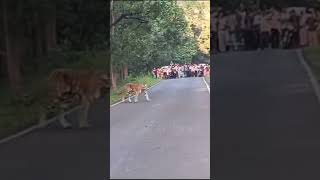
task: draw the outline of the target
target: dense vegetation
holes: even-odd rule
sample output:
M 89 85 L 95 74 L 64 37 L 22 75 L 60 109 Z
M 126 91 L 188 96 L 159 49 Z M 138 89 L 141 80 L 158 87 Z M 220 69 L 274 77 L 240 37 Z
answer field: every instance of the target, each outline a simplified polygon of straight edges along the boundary
M 10 0 L 1 0 L 0 10 L 1 9 L 0 30 L 0 51 L 2 52 L 0 57 L 1 67 L 1 77 L 8 81 L 0 82 L 3 84 L 7 82 L 15 96 L 21 96 L 25 90 L 26 78 L 32 74 L 37 75 L 48 72 L 53 68 L 60 67 L 64 67 L 68 64 L 78 61 L 80 57 L 89 55 L 89 52 L 106 51 L 108 42 L 107 23 L 109 19 L 106 10 L 106 2 L 102 0 L 87 1 L 83 0 L 59 0 L 55 1 L 45 0 L 32 0 L 28 1 Z M 104 54 L 104 58 L 108 57 Z
M 47 76 L 55 68 L 93 69 L 111 70 L 113 86 L 132 80 L 137 81 L 144 80 L 152 84 L 156 82 L 151 79 L 149 75 L 143 76 L 154 67 L 167 64 L 171 61 L 182 63 L 200 60 L 208 60 L 209 50 L 209 2 L 193 1 L 159 1 L 149 0 L 145 1 L 71 0 L 31 0 L 27 1 L 13 0 L 0 0 L 0 116 L 0 137 L 10 134 L 27 127 L 37 122 L 39 111 L 46 101 L 47 94 Z M 110 1 L 112 10 L 110 15 L 107 8 Z M 111 44 L 112 53 L 108 50 Z M 110 64 L 110 54 L 113 60 Z M 110 32 L 112 37 L 110 42 Z
M 55 68 L 100 68 L 105 70 L 109 70 L 107 66 L 108 57 L 108 29 L 109 15 L 106 9 L 107 5 L 106 0 L 95 0 L 91 1 L 81 0 L 30 0 L 26 1 L 16 0 L 1 0 L 0 3 L 0 101 L 0 138 L 25 128 L 37 122 L 41 105 L 45 105 L 47 95 L 46 91 L 48 74 Z
M 113 1 L 112 18 L 115 25 L 111 35 L 112 69 L 113 88 L 116 88 L 117 82 L 131 74 L 135 75 L 148 72 L 154 67 L 168 64 L 172 61 L 178 63 L 188 63 L 204 54 L 209 55 L 209 46 L 210 32 L 209 19 L 210 15 L 209 6 L 209 1 L 205 4 L 202 2 L 174 1 Z M 197 10 L 200 15 L 196 16 L 193 10 Z M 201 22 L 207 20 L 203 28 Z M 118 22 L 118 20 L 123 17 L 123 20 Z

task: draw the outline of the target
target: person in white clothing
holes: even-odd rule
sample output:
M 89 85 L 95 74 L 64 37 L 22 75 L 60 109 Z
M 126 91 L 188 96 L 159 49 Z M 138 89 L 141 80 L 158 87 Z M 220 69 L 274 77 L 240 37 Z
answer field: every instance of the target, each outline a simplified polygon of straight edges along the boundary
M 227 41 L 228 37 L 227 39 L 227 23 L 226 25 L 227 21 L 225 20 L 227 20 L 224 12 L 222 10 L 219 15 L 219 19 L 218 30 L 219 48 L 220 52 L 224 52 L 226 51 Z

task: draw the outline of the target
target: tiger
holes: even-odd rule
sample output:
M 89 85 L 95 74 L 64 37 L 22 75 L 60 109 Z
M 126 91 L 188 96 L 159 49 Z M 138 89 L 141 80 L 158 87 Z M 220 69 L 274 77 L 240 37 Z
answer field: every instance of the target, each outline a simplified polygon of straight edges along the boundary
M 147 89 L 147 84 L 135 83 L 128 83 L 124 85 L 124 86 L 120 91 L 119 95 L 121 95 L 122 101 L 123 102 L 125 101 L 125 97 L 128 96 L 128 100 L 131 104 L 131 96 L 134 96 L 134 101 L 135 103 L 138 102 L 138 96 L 143 92 L 144 92 L 146 100 L 148 101 L 152 101 L 151 100 L 149 97 Z
M 49 105 L 44 113 L 42 113 L 40 119 L 40 123 L 42 123 L 46 117 L 48 112 L 53 108 L 57 108 L 59 112 L 58 119 L 63 128 L 71 128 L 72 126 L 65 118 L 63 114 L 62 115 L 63 111 L 75 105 L 80 105 L 80 114 L 78 122 L 79 124 L 79 128 L 87 128 L 91 126 L 88 122 L 88 112 L 91 104 L 95 102 L 103 94 L 110 88 L 110 79 L 107 73 L 91 70 L 83 70 L 61 69 L 57 69 L 52 71 L 48 79 L 48 85 Z

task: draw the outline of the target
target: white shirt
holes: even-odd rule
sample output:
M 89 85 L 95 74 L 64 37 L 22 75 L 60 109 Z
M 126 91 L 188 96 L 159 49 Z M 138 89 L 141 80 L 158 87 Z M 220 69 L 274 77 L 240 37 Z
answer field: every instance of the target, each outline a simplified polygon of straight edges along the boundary
M 260 14 L 258 14 L 254 16 L 254 19 L 253 24 L 256 25 L 260 25 L 262 21 L 262 15 Z

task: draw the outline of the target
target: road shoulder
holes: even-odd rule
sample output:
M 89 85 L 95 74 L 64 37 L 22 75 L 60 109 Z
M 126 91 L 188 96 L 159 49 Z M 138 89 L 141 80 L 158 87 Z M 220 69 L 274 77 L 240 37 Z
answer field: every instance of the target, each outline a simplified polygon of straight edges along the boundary
M 304 50 L 300 49 L 297 50 L 298 58 L 303 67 L 306 71 L 307 73 L 313 88 L 319 104 L 320 104 L 320 89 L 319 82 L 316 76 L 315 77 L 314 69 L 311 68 L 310 60 L 306 59 L 306 55 Z

